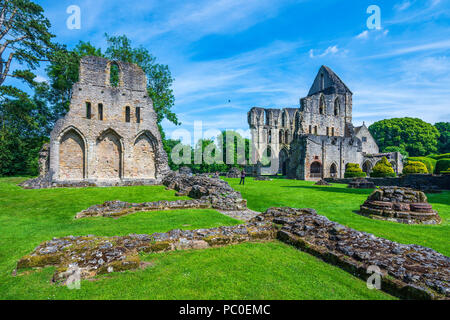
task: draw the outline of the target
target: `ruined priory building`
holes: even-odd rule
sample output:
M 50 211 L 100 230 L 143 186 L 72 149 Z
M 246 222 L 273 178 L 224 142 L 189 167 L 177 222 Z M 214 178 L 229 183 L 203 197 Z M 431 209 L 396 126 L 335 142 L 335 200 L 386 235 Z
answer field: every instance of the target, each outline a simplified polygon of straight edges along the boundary
M 50 144 L 47 150 L 48 156 L 42 155 L 45 164 L 41 169 L 41 174 L 46 175 L 52 184 L 62 184 L 84 182 L 100 185 L 121 185 L 127 183 L 139 182 L 148 184 L 159 183 L 169 170 L 167 156 L 163 148 L 152 101 L 146 91 L 147 81 L 146 76 L 142 69 L 135 64 L 111 61 L 100 57 L 82 57 L 79 73 L 79 80 L 72 88 L 72 96 L 68 113 L 57 121 L 51 133 Z M 113 73 L 118 77 L 114 82 Z
M 392 164 L 394 169 L 398 174 L 402 169 L 402 161 L 400 153 L 379 153 L 379 149 L 365 124 L 359 127 L 354 127 L 352 123 L 352 93 L 339 77 L 328 67 L 322 65 L 307 96 L 300 100 L 300 108 L 273 109 L 253 108 L 248 112 L 248 121 L 251 131 L 256 161 L 261 161 L 265 154 L 272 158 L 271 167 L 262 168 L 262 173 L 270 174 L 281 173 L 291 178 L 311 180 L 331 177 L 340 178 L 344 177 L 345 168 L 348 163 L 358 163 L 363 170 L 369 174 L 374 165 L 385 155 Z

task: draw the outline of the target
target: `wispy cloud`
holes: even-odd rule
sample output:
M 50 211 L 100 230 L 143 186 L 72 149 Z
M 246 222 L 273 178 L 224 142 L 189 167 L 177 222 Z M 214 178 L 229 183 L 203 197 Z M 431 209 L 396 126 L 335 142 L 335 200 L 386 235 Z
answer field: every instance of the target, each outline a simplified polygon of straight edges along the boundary
M 310 59 L 311 58 L 320 58 L 324 57 L 328 55 L 333 55 L 339 52 L 340 51 L 337 45 L 333 45 L 335 46 L 330 46 L 321 53 L 319 54 L 314 54 L 316 53 L 314 52 L 318 50 L 311 49 L 309 52 Z

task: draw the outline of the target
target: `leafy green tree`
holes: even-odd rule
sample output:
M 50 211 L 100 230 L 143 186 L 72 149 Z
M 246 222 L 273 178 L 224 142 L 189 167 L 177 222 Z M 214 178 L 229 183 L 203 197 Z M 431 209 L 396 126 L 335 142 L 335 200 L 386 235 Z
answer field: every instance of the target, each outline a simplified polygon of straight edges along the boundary
M 438 131 L 439 131 L 440 135 L 438 142 L 438 152 L 442 154 L 446 153 L 450 153 L 450 122 L 439 122 L 434 125 Z
M 89 42 L 80 41 L 73 50 L 68 50 L 65 46 L 57 45 L 50 55 L 50 63 L 46 69 L 47 74 L 50 80 L 50 88 L 47 95 L 47 98 L 54 112 L 53 117 L 54 121 L 63 116 L 69 109 L 70 102 L 72 95 L 72 85 L 77 82 L 79 78 L 79 64 L 82 57 L 87 56 L 102 56 L 101 50 L 95 47 Z
M 385 150 L 388 147 L 400 147 L 412 156 L 421 156 L 437 152 L 437 140 L 439 136 L 438 130 L 432 125 L 421 120 L 421 119 L 405 117 L 406 118 L 395 118 L 383 120 L 376 122 L 369 127 L 369 130 L 377 142 L 381 150 Z
M 40 61 L 46 59 L 49 51 L 54 47 L 51 40 L 54 36 L 49 32 L 50 24 L 49 20 L 44 16 L 42 7 L 28 0 L 0 0 L 0 86 L 3 85 L 7 77 L 11 77 L 20 78 L 30 83 L 36 76 L 30 71 L 38 66 Z M 16 69 L 11 74 L 10 69 L 13 61 L 19 64 L 27 67 L 27 69 Z
M 32 71 L 38 67 L 41 61 L 47 61 L 51 52 L 55 47 L 51 40 L 53 36 L 49 31 L 50 23 L 44 16 L 42 7 L 28 0 L 0 0 L 0 175 L 36 175 L 38 171 L 38 153 L 42 143 L 46 141 L 50 126 L 48 120 L 51 113 L 46 103 L 46 94 L 48 90 L 48 85 L 44 83 L 38 83 L 34 81 L 35 75 Z M 35 92 L 33 97 L 16 87 L 6 84 L 9 77 L 17 78 L 23 81 Z M 20 67 L 12 71 L 11 66 L 14 61 Z

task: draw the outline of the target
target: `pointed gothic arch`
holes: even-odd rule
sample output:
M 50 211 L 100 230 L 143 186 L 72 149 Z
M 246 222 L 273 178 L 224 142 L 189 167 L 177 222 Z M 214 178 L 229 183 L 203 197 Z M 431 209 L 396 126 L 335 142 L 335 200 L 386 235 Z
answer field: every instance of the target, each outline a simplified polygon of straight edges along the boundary
M 84 137 L 80 131 L 74 127 L 70 126 L 61 132 L 59 142 L 59 180 L 81 180 L 85 178 L 86 174 L 86 142 Z
M 122 137 L 110 128 L 101 133 L 96 140 L 96 166 L 94 176 L 98 179 L 120 179 L 123 175 L 123 146 Z
M 155 137 L 150 133 L 152 132 L 146 130 L 141 132 L 137 135 L 133 145 L 133 159 L 131 175 L 132 177 L 140 179 L 156 179 L 156 141 Z

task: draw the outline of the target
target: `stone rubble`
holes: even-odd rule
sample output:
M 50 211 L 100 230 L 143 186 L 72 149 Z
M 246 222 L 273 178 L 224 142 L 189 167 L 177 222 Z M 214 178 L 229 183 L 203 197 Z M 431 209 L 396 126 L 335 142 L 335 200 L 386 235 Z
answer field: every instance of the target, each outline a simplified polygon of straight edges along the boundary
M 374 183 L 373 182 L 363 178 L 355 178 L 348 184 L 348 188 L 363 189 L 375 189 L 376 187 Z
M 242 198 L 241 194 L 230 187 L 228 183 L 218 178 L 210 178 L 209 176 L 197 175 L 192 177 L 173 172 L 165 177 L 162 182 L 168 189 L 176 190 L 178 195 L 188 196 L 195 199 L 206 200 L 210 201 L 212 208 L 215 208 L 227 211 L 243 210 L 247 209 L 247 204 L 246 200 Z
M 253 218 L 246 225 L 193 230 L 174 230 L 164 233 L 160 233 L 109 237 L 85 236 L 69 236 L 45 242 L 40 245 L 31 253 L 18 261 L 16 270 L 49 266 L 57 266 L 53 281 L 58 282 L 65 282 L 70 268 L 74 266 L 80 268 L 82 278 L 89 278 L 102 273 L 135 269 L 140 267 L 139 252 L 159 252 L 172 250 L 199 249 L 240 243 L 246 241 L 262 241 L 278 239 L 316 256 L 349 272 L 365 280 L 371 275 L 367 271 L 370 266 L 377 266 L 380 270 L 382 278 L 382 290 L 401 298 L 424 299 L 450 299 L 450 258 L 431 249 L 417 245 L 401 244 L 346 227 L 317 214 L 314 209 L 271 208 Z

